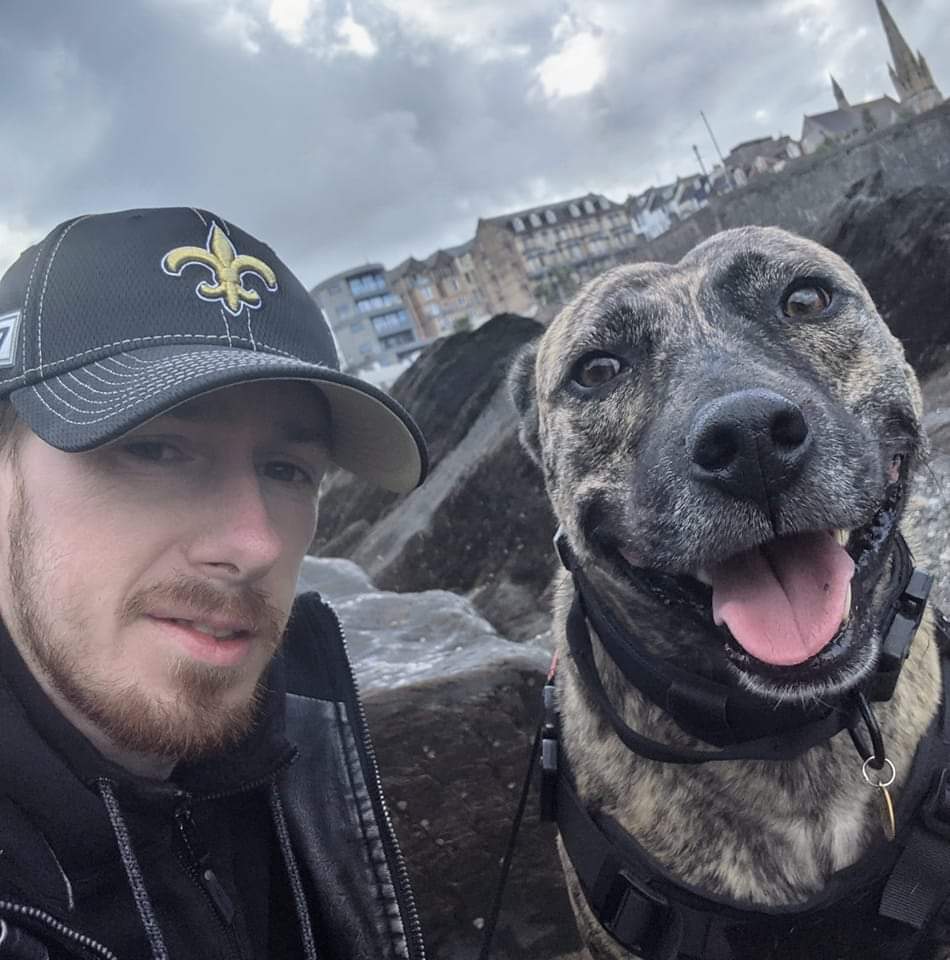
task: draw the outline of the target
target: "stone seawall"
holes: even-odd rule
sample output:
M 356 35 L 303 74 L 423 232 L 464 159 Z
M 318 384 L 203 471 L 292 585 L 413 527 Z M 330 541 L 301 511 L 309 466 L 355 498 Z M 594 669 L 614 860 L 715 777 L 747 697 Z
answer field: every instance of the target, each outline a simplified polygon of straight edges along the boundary
M 858 181 L 875 182 L 875 187 L 888 194 L 903 191 L 915 186 L 936 185 L 950 189 L 950 101 L 931 111 L 855 141 L 789 162 L 781 173 L 761 175 L 734 192 L 714 199 L 709 205 L 660 236 L 638 248 L 631 261 L 677 261 L 697 243 L 720 230 L 743 225 L 776 225 L 815 239 L 833 206 L 843 199 Z

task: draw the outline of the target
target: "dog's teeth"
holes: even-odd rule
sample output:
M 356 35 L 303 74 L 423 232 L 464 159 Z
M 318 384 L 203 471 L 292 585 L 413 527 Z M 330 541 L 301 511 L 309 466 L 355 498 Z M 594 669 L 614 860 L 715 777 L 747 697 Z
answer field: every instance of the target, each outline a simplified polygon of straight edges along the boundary
M 842 617 L 842 624 L 846 623 L 850 619 L 852 596 L 852 585 L 849 583 L 843 606 Z
M 833 535 L 840 546 L 845 546 L 848 540 L 849 535 L 849 531 L 840 529 L 833 531 Z

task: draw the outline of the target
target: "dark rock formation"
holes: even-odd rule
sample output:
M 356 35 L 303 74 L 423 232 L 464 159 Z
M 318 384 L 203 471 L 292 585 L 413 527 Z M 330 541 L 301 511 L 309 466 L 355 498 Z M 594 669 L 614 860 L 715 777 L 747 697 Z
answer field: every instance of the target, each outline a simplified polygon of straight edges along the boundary
M 517 418 L 508 398 L 505 380 L 509 362 L 517 349 L 540 333 L 540 325 L 524 318 L 501 314 L 471 334 L 459 334 L 438 342 L 399 379 L 393 392 L 414 413 L 426 435 L 434 465 L 430 478 L 422 488 L 402 498 L 371 491 L 368 485 L 341 474 L 334 477 L 322 499 L 316 551 L 322 555 L 349 557 L 362 566 L 382 589 L 402 591 L 441 588 L 469 594 L 481 612 L 502 633 L 512 639 L 532 638 L 548 627 L 547 605 L 539 601 L 555 570 L 551 538 L 555 527 L 539 472 L 517 443 Z
M 873 180 L 860 183 L 832 212 L 818 239 L 849 262 L 864 282 L 885 321 L 904 345 L 908 359 L 920 374 L 925 374 L 950 358 L 950 232 L 950 191 L 936 186 L 918 187 L 901 193 L 881 196 L 879 183 Z
M 447 960 L 475 960 L 527 768 L 530 748 L 538 720 L 543 673 L 516 664 L 496 663 L 486 670 L 389 692 L 368 693 L 366 706 L 396 831 L 409 866 L 430 956 Z M 553 825 L 539 823 L 536 791 L 531 794 L 521 830 L 492 951 L 492 960 L 554 960 L 579 946 L 555 846 Z
M 461 333 L 435 341 L 395 382 L 390 394 L 411 412 L 427 440 L 431 471 L 466 434 L 506 375 L 508 358 L 523 344 L 539 334 L 541 327 L 530 319 L 510 314 L 501 314 L 471 333 Z M 324 555 L 348 555 L 325 548 L 328 542 L 342 535 L 352 523 L 375 523 L 401 498 L 338 471 L 327 483 L 321 495 L 321 508 L 315 546 Z

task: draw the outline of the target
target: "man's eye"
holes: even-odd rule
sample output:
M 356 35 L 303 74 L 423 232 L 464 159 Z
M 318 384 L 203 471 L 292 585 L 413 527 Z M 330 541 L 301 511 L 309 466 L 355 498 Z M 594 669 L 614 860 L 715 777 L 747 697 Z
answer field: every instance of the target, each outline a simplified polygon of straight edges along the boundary
M 302 485 L 315 485 L 314 479 L 310 472 L 293 463 L 282 461 L 271 461 L 265 465 L 264 472 L 267 477 L 281 482 Z
M 122 446 L 124 451 L 137 459 L 155 462 L 171 462 L 183 459 L 181 452 L 171 444 L 161 441 L 143 441 L 128 442 Z

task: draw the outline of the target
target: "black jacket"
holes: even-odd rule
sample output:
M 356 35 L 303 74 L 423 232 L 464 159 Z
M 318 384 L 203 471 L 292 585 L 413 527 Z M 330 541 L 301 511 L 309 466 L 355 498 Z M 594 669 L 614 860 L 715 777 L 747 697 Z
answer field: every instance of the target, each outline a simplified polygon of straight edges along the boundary
M 384 801 L 375 757 L 338 620 L 317 594 L 298 597 L 283 649 L 268 674 L 268 690 L 260 723 L 242 744 L 214 760 L 177 767 L 167 783 L 135 777 L 103 758 L 53 707 L 27 671 L 8 637 L 0 637 L 0 960 L 163 960 L 297 957 L 324 960 L 425 960 L 420 928 L 404 865 Z

